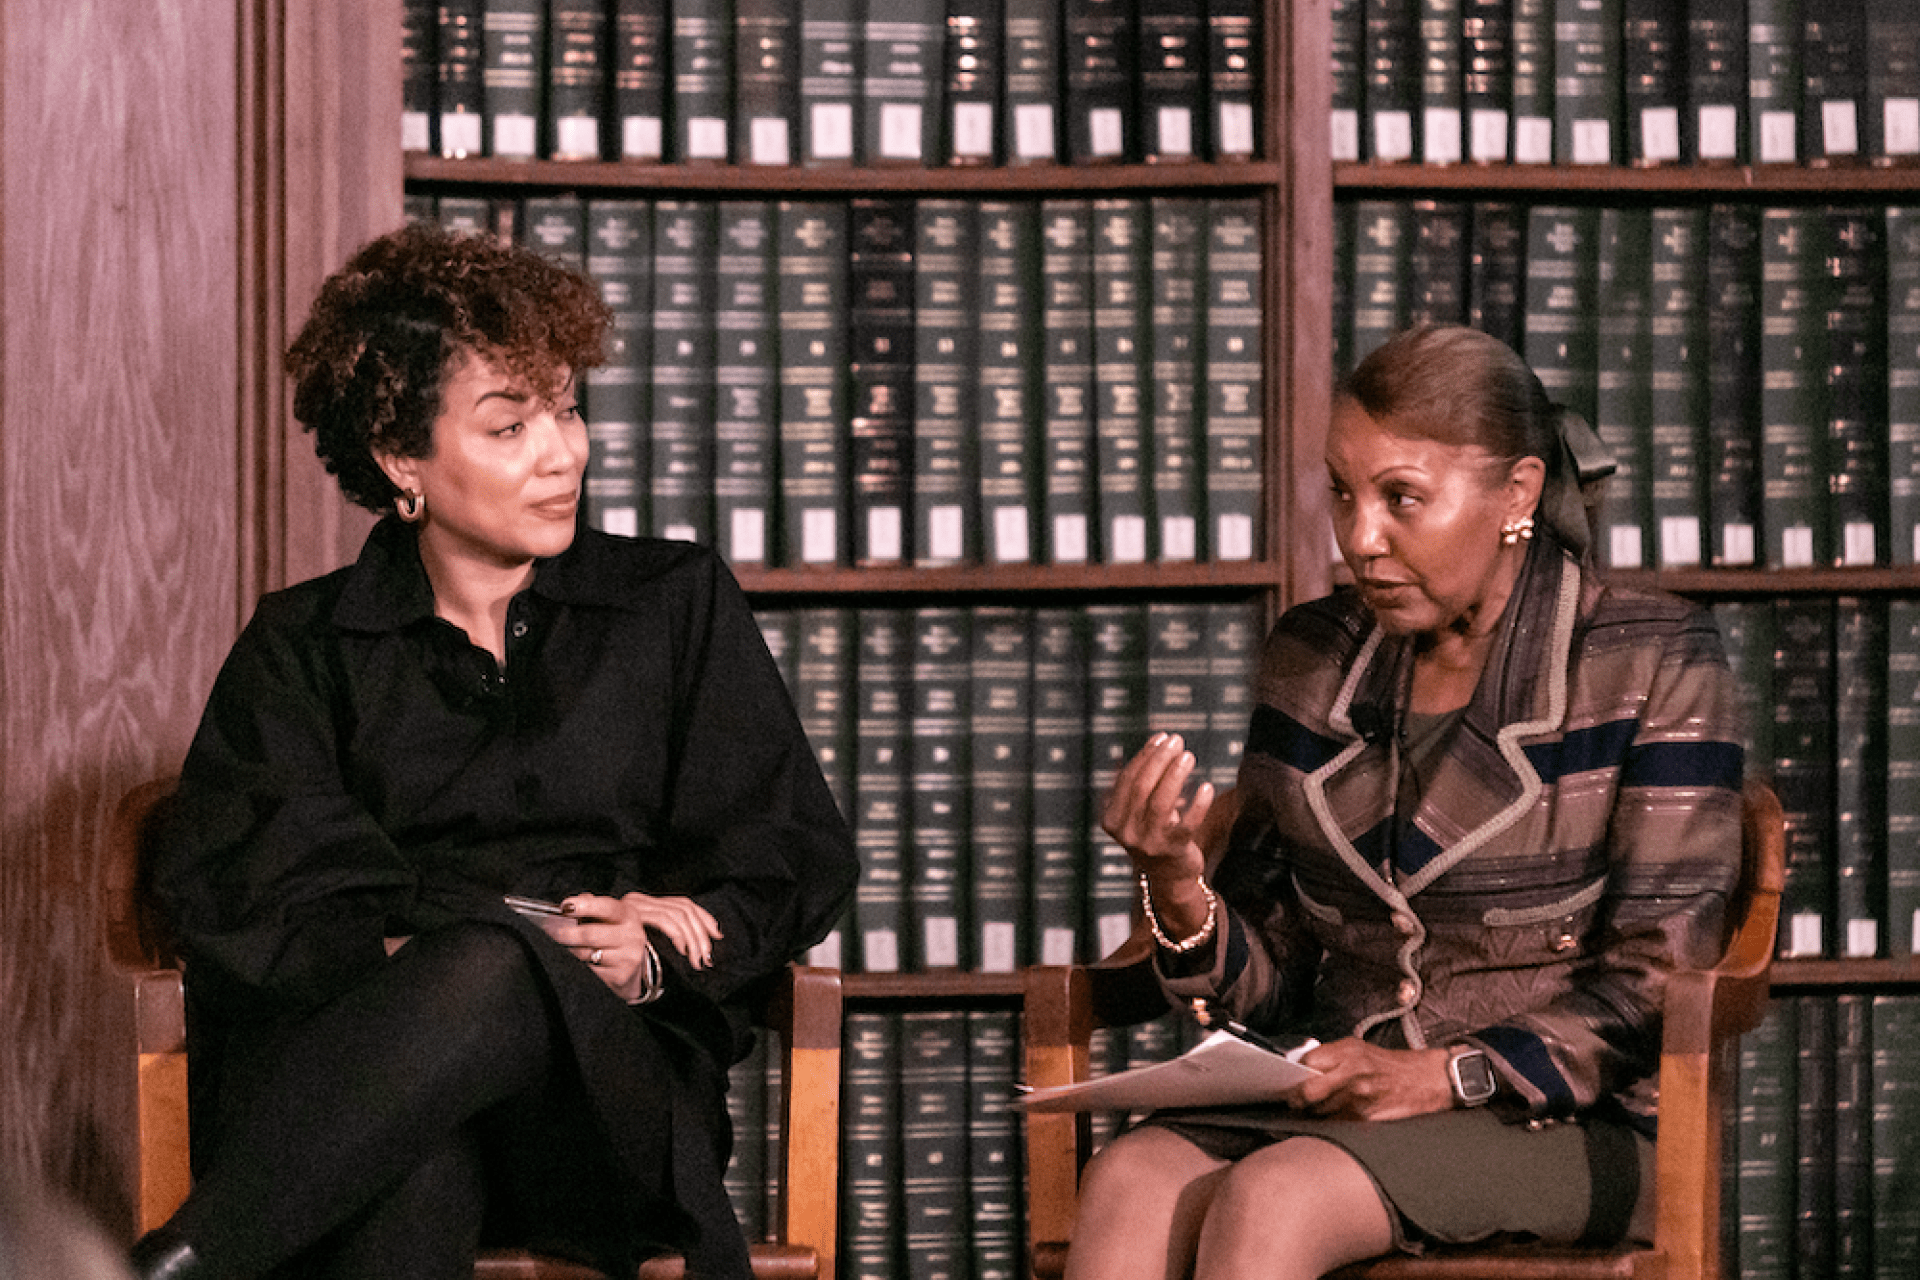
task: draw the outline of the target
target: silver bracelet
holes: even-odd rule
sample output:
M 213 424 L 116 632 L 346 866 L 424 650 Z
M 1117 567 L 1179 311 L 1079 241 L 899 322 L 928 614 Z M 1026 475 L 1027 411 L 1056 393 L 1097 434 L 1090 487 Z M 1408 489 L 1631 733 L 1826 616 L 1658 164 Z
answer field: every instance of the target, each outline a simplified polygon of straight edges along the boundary
M 629 1006 L 639 1006 L 654 1002 L 665 994 L 662 968 L 657 954 L 649 938 L 642 964 L 641 990 L 638 996 L 628 1001 Z
M 1202 875 L 1195 878 L 1207 904 L 1206 919 L 1198 931 L 1186 938 L 1177 942 L 1170 939 L 1161 926 L 1153 907 L 1148 877 L 1142 872 L 1139 877 L 1143 915 L 1155 940 L 1160 947 L 1174 954 L 1183 954 L 1199 948 L 1211 940 L 1216 930 L 1218 911 L 1218 899 Z

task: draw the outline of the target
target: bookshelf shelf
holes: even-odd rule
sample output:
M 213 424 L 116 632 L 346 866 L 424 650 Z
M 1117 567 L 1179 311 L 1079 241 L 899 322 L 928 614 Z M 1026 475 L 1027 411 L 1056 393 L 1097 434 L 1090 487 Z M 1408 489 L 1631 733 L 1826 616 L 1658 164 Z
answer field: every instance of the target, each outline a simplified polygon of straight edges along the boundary
M 1150 592 L 1155 594 L 1275 589 L 1283 579 L 1284 567 L 1270 562 L 1247 562 L 965 566 L 930 568 L 898 567 L 739 569 L 735 572 L 744 590 L 757 597 L 792 597 L 852 595 L 923 596 L 960 596 Z
M 1886 959 L 1816 960 L 1810 959 L 1785 959 L 1776 961 L 1772 969 L 1772 987 L 1778 994 L 1831 992 L 1838 989 L 1885 991 L 1893 990 L 1920 992 L 1920 956 Z
M 1710 599 L 1767 598 L 1795 595 L 1904 595 L 1920 593 L 1920 566 L 1802 569 L 1714 568 L 1659 570 L 1610 570 L 1608 580 L 1624 585 L 1654 587 L 1679 594 Z
M 1022 992 L 1022 980 L 1018 973 L 981 973 L 954 971 L 931 971 L 918 973 L 882 973 L 848 974 L 843 977 L 843 992 L 848 1000 L 857 1003 L 910 1003 L 921 1002 L 949 1007 L 968 1004 L 1001 1005 L 1018 1001 Z
M 1739 196 L 1819 199 L 1824 202 L 1854 196 L 1877 199 L 1920 193 L 1920 167 L 1676 166 L 1645 168 L 1595 166 L 1495 165 L 1428 166 L 1409 164 L 1343 163 L 1334 165 L 1333 185 L 1339 194 L 1387 192 L 1546 195 L 1559 199 L 1580 196 L 1603 196 L 1610 200 L 1641 195 L 1672 201 L 1718 199 Z

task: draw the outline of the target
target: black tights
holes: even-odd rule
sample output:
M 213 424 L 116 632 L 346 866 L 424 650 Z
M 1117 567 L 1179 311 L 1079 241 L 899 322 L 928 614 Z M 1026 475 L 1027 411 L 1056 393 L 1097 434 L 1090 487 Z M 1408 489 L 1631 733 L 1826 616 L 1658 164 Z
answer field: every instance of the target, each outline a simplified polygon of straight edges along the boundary
M 521 1147 L 539 1117 L 582 1109 L 565 1050 L 557 1051 L 548 1001 L 523 941 L 501 926 L 466 922 L 414 938 L 373 978 L 310 1015 L 277 1029 L 223 1072 L 217 1109 L 221 1119 L 200 1178 L 172 1224 L 219 1276 L 311 1276 L 337 1280 L 469 1278 L 486 1213 L 489 1153 Z

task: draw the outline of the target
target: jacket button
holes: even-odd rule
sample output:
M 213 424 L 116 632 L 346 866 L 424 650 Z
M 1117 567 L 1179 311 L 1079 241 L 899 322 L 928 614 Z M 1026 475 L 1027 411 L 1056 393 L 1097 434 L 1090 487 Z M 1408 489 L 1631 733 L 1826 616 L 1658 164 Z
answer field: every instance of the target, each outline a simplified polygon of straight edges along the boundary
M 1556 936 L 1550 944 L 1551 950 L 1556 953 L 1563 953 L 1573 950 L 1577 945 L 1577 940 L 1571 933 L 1563 933 Z
M 1395 912 L 1392 918 L 1393 925 L 1397 932 L 1404 936 L 1411 937 L 1417 932 L 1419 927 L 1418 920 L 1409 912 Z
M 1399 985 L 1397 991 L 1399 1002 L 1403 1005 L 1411 1005 L 1417 1000 L 1420 990 L 1418 982 L 1413 979 L 1405 979 Z

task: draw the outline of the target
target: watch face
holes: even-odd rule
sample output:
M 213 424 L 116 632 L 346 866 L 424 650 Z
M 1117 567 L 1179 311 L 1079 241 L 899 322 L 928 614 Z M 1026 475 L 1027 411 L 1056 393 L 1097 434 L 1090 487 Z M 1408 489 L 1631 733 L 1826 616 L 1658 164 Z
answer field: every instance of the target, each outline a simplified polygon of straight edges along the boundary
M 1491 1098 L 1495 1090 L 1495 1077 L 1486 1053 L 1479 1050 L 1469 1050 L 1453 1057 L 1449 1063 L 1455 1094 L 1466 1105 L 1477 1105 Z

